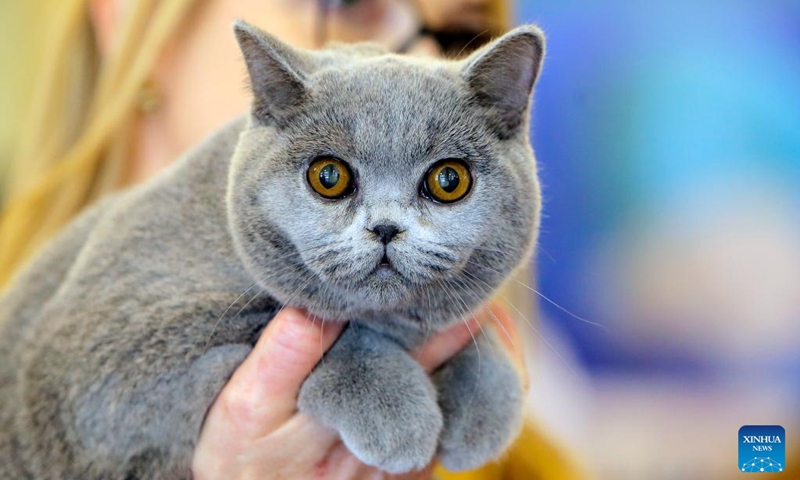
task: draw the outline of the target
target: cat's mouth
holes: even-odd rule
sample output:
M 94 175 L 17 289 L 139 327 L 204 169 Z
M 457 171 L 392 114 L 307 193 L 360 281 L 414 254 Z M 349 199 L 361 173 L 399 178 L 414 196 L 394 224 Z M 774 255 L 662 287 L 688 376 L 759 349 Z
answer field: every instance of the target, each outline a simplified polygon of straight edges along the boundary
M 374 269 L 372 273 L 380 278 L 392 276 L 399 273 L 392 263 L 388 259 L 385 261 L 381 261 Z
M 405 277 L 396 267 L 393 261 L 389 257 L 385 250 L 382 256 L 371 272 L 371 276 L 375 276 L 379 279 L 388 279 L 397 275 L 401 278 Z

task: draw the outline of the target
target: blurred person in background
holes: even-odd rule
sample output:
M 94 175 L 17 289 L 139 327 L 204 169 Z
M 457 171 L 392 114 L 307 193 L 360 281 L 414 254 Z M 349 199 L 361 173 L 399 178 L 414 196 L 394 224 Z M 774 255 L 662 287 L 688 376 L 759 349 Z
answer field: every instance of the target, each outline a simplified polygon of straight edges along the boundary
M 18 21 L 8 29 L 26 40 L 4 42 L 15 47 L 22 79 L 31 60 L 39 56 L 35 88 L 30 90 L 27 120 L 20 129 L 7 120 L 3 128 L 19 136 L 14 157 L 5 174 L 4 207 L 0 223 L 0 289 L 35 251 L 85 207 L 119 189 L 150 179 L 214 129 L 248 109 L 250 97 L 243 85 L 244 69 L 230 26 L 234 18 L 243 18 L 297 47 L 318 48 L 328 41 L 379 41 L 395 51 L 417 54 L 457 56 L 468 53 L 510 26 L 510 5 L 503 1 L 461 0 L 414 1 L 408 0 L 270 0 L 159 1 L 153 0 L 69 0 L 5 4 L 2 18 Z M 581 479 L 567 455 L 530 424 L 503 462 L 464 474 L 436 473 L 443 478 L 484 479 Z M 27 84 L 15 85 L 24 93 Z

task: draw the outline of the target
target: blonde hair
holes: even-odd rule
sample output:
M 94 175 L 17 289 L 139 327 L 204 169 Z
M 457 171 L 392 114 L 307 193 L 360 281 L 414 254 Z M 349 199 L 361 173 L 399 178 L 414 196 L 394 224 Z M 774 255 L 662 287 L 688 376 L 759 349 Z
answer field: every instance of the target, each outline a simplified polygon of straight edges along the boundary
M 99 58 L 90 22 L 88 0 L 64 0 L 49 4 L 52 20 L 47 29 L 49 37 L 26 123 L 6 182 L 8 199 L 0 219 L 0 289 L 24 261 L 87 205 L 123 185 L 129 142 L 130 127 L 135 117 L 137 98 L 170 35 L 186 15 L 195 0 L 134 0 L 127 3 L 118 41 L 104 61 Z

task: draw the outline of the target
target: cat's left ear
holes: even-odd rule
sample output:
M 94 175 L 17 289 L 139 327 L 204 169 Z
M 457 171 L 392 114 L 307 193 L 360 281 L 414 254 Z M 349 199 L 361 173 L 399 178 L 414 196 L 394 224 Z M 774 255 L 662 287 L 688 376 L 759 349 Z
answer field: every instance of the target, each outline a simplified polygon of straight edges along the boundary
M 538 27 L 531 25 L 517 27 L 467 58 L 462 69 L 462 75 L 478 103 L 489 108 L 492 124 L 502 138 L 511 137 L 525 123 L 530 105 L 530 98 L 536 81 L 540 72 L 545 50 L 545 36 Z
M 295 110 L 302 105 L 308 96 L 305 85 L 307 66 L 300 54 L 291 47 L 278 39 L 247 23 L 239 20 L 234 23 L 233 29 L 247 65 L 254 97 L 253 102 L 253 115 L 261 121 L 282 123 Z

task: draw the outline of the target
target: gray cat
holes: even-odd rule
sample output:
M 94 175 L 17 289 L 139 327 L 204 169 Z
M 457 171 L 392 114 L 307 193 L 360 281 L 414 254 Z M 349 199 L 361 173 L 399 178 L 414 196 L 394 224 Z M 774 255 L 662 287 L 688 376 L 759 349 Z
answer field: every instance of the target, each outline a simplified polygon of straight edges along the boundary
M 540 199 L 533 154 L 528 139 L 530 96 L 543 59 L 544 39 L 537 27 L 519 27 L 462 61 L 438 61 L 396 56 L 373 46 L 335 46 L 320 52 L 298 51 L 242 22 L 234 28 L 246 61 L 255 97 L 250 114 L 224 127 L 154 180 L 103 202 L 81 215 L 17 278 L 0 303 L 0 479 L 189 479 L 192 453 L 204 416 L 230 375 L 251 350 L 262 329 L 282 305 L 299 306 L 323 318 L 350 320 L 346 329 L 303 385 L 298 407 L 338 431 L 347 447 L 362 461 L 393 473 L 423 468 L 436 454 L 449 469 L 472 469 L 500 455 L 520 429 L 523 391 L 509 357 L 485 334 L 429 377 L 407 353 L 430 333 L 444 329 L 478 307 L 531 254 L 538 227 Z

